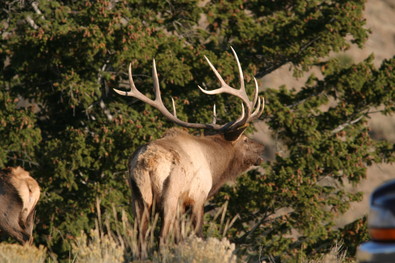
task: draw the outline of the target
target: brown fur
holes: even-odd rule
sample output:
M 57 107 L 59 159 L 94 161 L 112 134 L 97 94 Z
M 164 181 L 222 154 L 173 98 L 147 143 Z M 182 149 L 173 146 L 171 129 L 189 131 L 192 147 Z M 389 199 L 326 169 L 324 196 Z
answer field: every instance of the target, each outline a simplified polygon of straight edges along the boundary
M 162 215 L 162 224 L 161 237 L 165 239 L 171 228 L 177 229 L 175 222 L 177 211 L 183 213 L 186 207 L 191 207 L 193 221 L 197 234 L 201 232 L 203 221 L 203 210 L 206 200 L 213 195 L 228 181 L 233 179 L 254 165 L 259 165 L 262 161 L 263 145 L 249 139 L 243 135 L 232 141 L 226 140 L 222 134 L 206 136 L 194 136 L 180 129 L 174 128 L 168 131 L 163 138 L 151 142 L 141 147 L 134 153 L 129 162 L 130 178 L 129 182 L 132 189 L 133 209 L 141 228 L 142 238 L 144 237 L 147 226 L 147 222 L 153 206 L 159 209 Z
M 32 244 L 32 234 L 34 222 L 34 209 L 39 199 L 40 191 L 38 183 L 31 177 L 27 171 L 20 167 L 8 168 L 0 170 L 0 231 L 14 238 L 23 244 L 28 243 Z

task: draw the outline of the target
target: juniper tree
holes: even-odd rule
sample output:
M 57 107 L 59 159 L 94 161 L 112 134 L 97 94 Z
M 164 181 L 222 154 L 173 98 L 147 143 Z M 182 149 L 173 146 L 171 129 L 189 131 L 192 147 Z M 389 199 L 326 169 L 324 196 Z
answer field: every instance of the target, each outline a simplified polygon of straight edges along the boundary
M 373 112 L 394 113 L 395 85 L 394 58 L 384 61 L 378 69 L 373 66 L 371 57 L 358 64 L 344 65 L 329 54 L 346 50 L 353 45 L 362 47 L 368 36 L 363 13 L 365 0 L 301 1 L 145 1 L 135 0 L 113 1 L 5 1 L 1 2 L 0 45 L 1 80 L 0 103 L 2 150 L 0 157 L 1 165 L 24 165 L 40 183 L 44 193 L 38 207 L 37 241 L 48 246 L 62 258 L 67 258 L 70 241 L 83 230 L 91 229 L 95 218 L 95 199 L 100 198 L 103 211 L 115 204 L 118 211 L 128 210 L 130 194 L 126 182 L 127 159 L 137 146 L 156 138 L 171 125 L 153 109 L 141 103 L 116 96 L 111 88 L 127 88 L 127 65 L 132 62 L 136 84 L 147 94 L 151 94 L 151 59 L 156 59 L 165 104 L 169 105 L 171 96 L 176 100 L 178 116 L 191 122 L 206 122 L 212 119 L 212 104 L 216 104 L 219 118 L 224 122 L 238 116 L 241 109 L 237 102 L 225 96 L 199 96 L 197 84 L 210 88 L 218 85 L 203 56 L 208 56 L 232 85 L 238 86 L 237 69 L 228 46 L 237 51 L 246 76 L 262 77 L 284 65 L 291 65 L 296 78 L 315 66 L 322 72 L 323 78 L 311 76 L 300 91 L 285 87 L 266 87 L 262 93 L 267 102 L 263 119 L 286 150 L 260 169 L 240 178 L 236 186 L 227 189 L 210 203 L 216 206 L 224 202 L 223 196 L 229 197 L 228 217 L 240 216 L 226 236 L 237 244 L 240 253 L 254 257 L 265 255 L 284 262 L 323 252 L 337 240 L 351 238 L 333 227 L 333 218 L 347 210 L 351 202 L 360 199 L 360 195 L 347 192 L 338 185 L 345 181 L 357 183 L 366 176 L 366 168 L 375 163 L 394 161 L 394 145 L 385 141 L 376 141 L 370 136 L 367 121 Z M 36 110 L 16 104 L 17 100 L 28 101 Z M 253 87 L 252 77 L 246 85 Z

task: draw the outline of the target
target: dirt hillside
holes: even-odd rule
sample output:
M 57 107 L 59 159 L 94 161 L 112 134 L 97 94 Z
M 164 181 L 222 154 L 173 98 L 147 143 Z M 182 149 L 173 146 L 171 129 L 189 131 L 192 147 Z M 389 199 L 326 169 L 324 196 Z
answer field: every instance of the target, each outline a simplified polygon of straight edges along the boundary
M 395 54 L 395 0 L 371 0 L 367 2 L 365 13 L 367 28 L 373 31 L 363 50 L 354 47 L 345 53 L 352 58 L 354 62 L 359 62 L 366 58 L 373 53 L 375 57 L 374 65 L 379 66 L 384 59 L 393 57 Z M 368 169 L 367 179 L 356 187 L 350 185 L 346 186 L 350 189 L 364 192 L 364 200 L 359 203 L 353 203 L 351 210 L 338 220 L 338 224 L 342 225 L 352 221 L 368 212 L 368 204 L 369 196 L 373 189 L 384 181 L 395 177 L 395 165 L 379 164 Z M 277 87 L 284 84 L 289 88 L 297 88 L 302 86 L 308 74 L 304 78 L 297 80 L 293 78 L 288 65 L 285 66 L 268 75 L 263 78 L 263 86 Z M 372 135 L 379 139 L 386 139 L 395 142 L 395 116 L 388 117 L 380 115 L 374 115 L 369 123 L 372 130 Z M 265 142 L 269 149 L 268 157 L 272 156 L 273 152 L 277 151 L 275 140 L 271 140 L 269 132 L 263 123 L 258 123 L 257 125 L 259 132 L 254 136 Z

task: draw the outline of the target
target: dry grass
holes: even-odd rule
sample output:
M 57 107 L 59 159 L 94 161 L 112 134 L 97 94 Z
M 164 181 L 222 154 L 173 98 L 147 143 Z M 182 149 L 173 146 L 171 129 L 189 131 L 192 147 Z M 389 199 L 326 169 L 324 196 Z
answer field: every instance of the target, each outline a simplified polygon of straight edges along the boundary
M 221 240 L 214 238 L 209 238 L 206 240 L 192 236 L 186 239 L 180 243 L 171 245 L 160 250 L 160 257 L 155 258 L 153 262 L 157 263 L 161 262 L 166 263 L 171 263 L 175 262 L 184 263 L 190 262 L 197 263 L 204 263 L 208 262 L 213 263 L 236 263 L 237 259 L 235 253 L 235 245 L 230 243 L 227 239 L 224 238 Z
M 47 257 L 47 253 L 46 249 L 42 246 L 38 247 L 28 245 L 22 246 L 18 244 L 14 244 L 0 243 L 0 263 L 32 263 L 30 262 L 38 263 L 45 262 Z
M 145 241 L 138 240 L 137 229 L 137 225 L 130 222 L 123 211 L 119 219 L 114 209 L 114 214 L 103 219 L 100 210 L 100 201 L 97 202 L 98 218 L 95 228 L 90 231 L 89 235 L 82 233 L 72 245 L 72 262 L 102 263 L 141 262 L 149 262 L 156 263 L 163 262 L 198 263 L 202 262 L 213 263 L 235 263 L 237 259 L 235 253 L 235 245 L 230 243 L 226 238 L 221 239 L 211 238 L 204 240 L 193 235 L 190 225 L 190 220 L 186 217 L 180 217 L 181 233 L 181 242 L 175 243 L 173 238 L 169 238 L 165 244 L 159 247 L 157 239 L 155 235 L 158 219 L 156 215 L 151 220 Z M 225 206 L 218 214 L 218 216 L 227 211 Z M 115 228 L 110 229 L 110 221 Z M 229 227 L 229 221 L 225 226 Z
M 218 210 L 210 221 L 218 223 L 209 224 L 209 234 L 220 238 L 210 237 L 206 239 L 198 238 L 192 233 L 190 221 L 187 217 L 180 217 L 181 233 L 182 241 L 175 243 L 171 237 L 164 245 L 158 246 L 157 232 L 158 216 L 154 216 L 151 220 L 145 241 L 138 240 L 138 226 L 130 221 L 124 211 L 119 215 L 113 207 L 113 214 L 102 215 L 100 209 L 100 201 L 97 200 L 97 218 L 95 227 L 88 233 L 83 233 L 75 239 L 71 249 L 69 262 L 76 263 L 122 263 L 126 262 L 153 263 L 227 263 L 246 262 L 248 258 L 236 258 L 236 246 L 224 237 L 231 226 L 237 218 L 226 219 L 227 204 Z M 26 246 L 2 243 L 0 247 L 0 263 L 49 262 L 46 249 L 42 247 Z M 306 263 L 346 263 L 345 252 L 340 244 L 333 248 L 329 253 L 315 260 L 306 261 Z
M 73 262 L 78 263 L 124 263 L 124 247 L 120 244 L 110 235 L 105 235 L 101 233 L 97 228 L 90 230 L 89 238 L 84 232 L 80 235 L 72 246 Z
M 309 261 L 308 263 L 354 263 L 357 261 L 350 261 L 350 259 L 346 258 L 346 252 L 341 244 L 338 244 L 334 246 L 328 254 L 324 255 L 317 259 Z

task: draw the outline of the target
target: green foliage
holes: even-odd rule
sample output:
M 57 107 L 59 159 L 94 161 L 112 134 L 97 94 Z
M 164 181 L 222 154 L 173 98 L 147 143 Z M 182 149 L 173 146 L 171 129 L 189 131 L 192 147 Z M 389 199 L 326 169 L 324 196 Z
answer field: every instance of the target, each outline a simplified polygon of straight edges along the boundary
M 344 243 L 348 244 L 347 247 L 347 251 L 346 251 L 349 258 L 350 258 L 355 255 L 355 254 L 357 250 L 357 246 L 360 242 L 369 240 L 369 237 L 367 229 L 367 220 L 366 215 L 365 217 L 358 219 L 342 228 L 342 229 L 335 234 L 339 235 L 335 238 L 344 240 Z
M 17 103 L 19 99 L 11 94 L 5 82 L 2 82 L 0 76 L 0 84 L 3 88 L 0 91 L 0 136 L 2 143 L 0 146 L 0 167 L 4 167 L 6 163 L 11 164 L 22 164 L 25 166 L 36 164 L 35 157 L 35 149 L 41 141 L 41 134 L 40 129 L 36 127 L 36 121 L 31 107 L 23 108 L 17 108 Z
M 328 54 L 345 50 L 355 44 L 361 47 L 370 33 L 364 26 L 364 0 L 264 1 L 209 1 L 205 4 L 197 0 L 169 1 L 150 0 L 94 1 L 41 0 L 37 1 L 1 1 L 0 6 L 0 66 L 3 70 L 0 76 L 0 139 L 0 166 L 13 165 L 27 166 L 41 186 L 43 194 L 37 210 L 36 242 L 47 246 L 63 260 L 67 260 L 72 243 L 82 230 L 89 231 L 95 223 L 95 200 L 100 199 L 103 213 L 113 213 L 112 203 L 117 203 L 116 213 L 129 208 L 129 192 L 126 181 L 127 159 L 138 146 L 159 137 L 170 126 L 156 110 L 133 99 L 117 96 L 111 88 L 127 88 L 127 65 L 131 62 L 136 85 L 144 94 L 152 97 L 151 60 L 156 59 L 164 103 L 170 107 L 170 96 L 175 98 L 179 118 L 194 122 L 211 122 L 212 104 L 216 103 L 221 121 L 234 120 L 240 111 L 239 102 L 228 96 L 202 96 L 196 86 L 201 85 L 210 89 L 218 87 L 217 80 L 203 59 L 206 54 L 229 84 L 238 87 L 237 66 L 228 48 L 231 44 L 237 52 L 246 75 L 248 91 L 252 85 L 252 76 L 260 77 L 288 63 L 292 66 L 296 77 L 312 67 L 319 66 L 324 78 L 311 76 L 302 89 L 297 91 L 282 87 L 270 87 L 263 92 L 267 102 L 264 119 L 284 149 L 275 159 L 264 164 L 262 168 L 240 178 L 236 186 L 226 188 L 210 204 L 220 208 L 224 198 L 230 198 L 226 218 L 238 218 L 227 232 L 229 239 L 237 244 L 239 253 L 252 259 L 274 259 L 279 262 L 289 262 L 326 252 L 337 240 L 349 238 L 333 227 L 333 218 L 347 210 L 351 202 L 360 200 L 360 195 L 346 192 L 341 186 L 344 181 L 356 183 L 366 176 L 366 168 L 374 163 L 393 162 L 395 146 L 389 142 L 373 140 L 369 135 L 367 120 L 376 111 L 391 115 L 395 109 L 395 58 L 384 61 L 380 68 L 374 68 L 371 56 L 357 65 L 340 57 L 329 59 Z M 209 226 L 207 232 L 217 235 L 213 229 L 223 229 Z M 354 243 L 360 242 L 363 238 L 357 234 Z
M 374 141 L 369 135 L 366 122 L 372 107 L 394 103 L 393 76 L 382 78 L 382 69 L 374 69 L 370 59 L 339 71 L 327 73 L 323 80 L 315 80 L 298 92 L 284 89 L 266 91 L 265 96 L 269 102 L 265 118 L 270 126 L 284 143 L 285 153 L 279 153 L 275 161 L 266 164 L 264 175 L 254 171 L 247 177 L 241 177 L 238 184 L 230 191 L 229 216 L 240 215 L 241 220 L 235 224 L 241 236 L 237 243 L 244 248 L 243 253 L 255 253 L 261 249 L 275 258 L 280 258 L 285 261 L 292 261 L 297 254 L 302 258 L 308 254 L 320 253 L 330 248 L 324 240 L 333 235 L 333 218 L 348 210 L 351 202 L 361 200 L 361 195 L 346 192 L 342 186 L 345 180 L 356 183 L 366 176 L 366 168 L 376 162 L 394 161 L 394 145 L 384 141 Z M 355 244 L 364 240 L 361 235 L 352 242 L 344 244 L 351 251 L 355 251 Z M 366 92 L 379 87 L 376 92 Z M 287 213 L 278 213 L 285 208 Z M 249 230 L 251 225 L 255 226 L 253 231 Z M 338 239 L 348 239 L 337 235 Z M 387 60 L 382 65 L 389 65 Z M 394 58 L 390 63 L 395 64 Z

